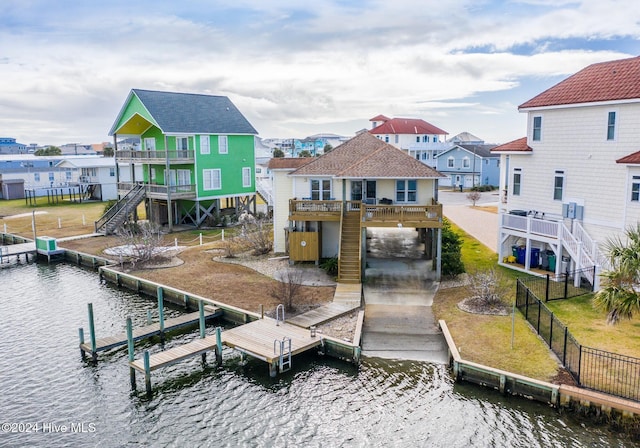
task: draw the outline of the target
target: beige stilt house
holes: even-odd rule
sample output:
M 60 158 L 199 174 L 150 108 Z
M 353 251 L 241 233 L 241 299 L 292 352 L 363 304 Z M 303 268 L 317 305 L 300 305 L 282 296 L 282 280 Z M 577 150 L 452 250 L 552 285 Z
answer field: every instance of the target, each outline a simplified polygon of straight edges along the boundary
M 337 257 L 339 261 L 338 281 L 344 283 L 361 283 L 366 262 L 366 229 L 370 227 L 397 227 L 416 228 L 425 243 L 425 257 L 432 259 L 436 276 L 440 278 L 440 249 L 442 218 L 442 205 L 437 203 L 438 181 L 443 175 L 400 150 L 368 133 L 362 133 L 318 158 L 277 158 L 270 161 L 269 168 L 272 174 L 274 205 L 274 247 L 276 252 L 288 253 L 291 261 L 319 261 L 325 258 Z

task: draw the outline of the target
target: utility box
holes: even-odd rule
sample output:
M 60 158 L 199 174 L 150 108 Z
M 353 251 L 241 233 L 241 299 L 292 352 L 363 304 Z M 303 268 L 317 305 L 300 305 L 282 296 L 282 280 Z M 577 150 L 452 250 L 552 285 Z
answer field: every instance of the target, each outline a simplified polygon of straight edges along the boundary
M 57 240 L 54 238 L 46 236 L 36 237 L 36 248 L 39 252 L 43 252 L 45 253 L 57 251 Z

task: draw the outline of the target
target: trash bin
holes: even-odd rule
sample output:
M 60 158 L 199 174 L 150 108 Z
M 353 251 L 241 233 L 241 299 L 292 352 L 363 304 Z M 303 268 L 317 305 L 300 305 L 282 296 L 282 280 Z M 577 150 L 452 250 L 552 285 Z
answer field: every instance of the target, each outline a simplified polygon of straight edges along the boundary
M 546 254 L 547 254 L 548 262 L 548 270 L 554 272 L 555 272 L 556 266 L 556 256 L 554 252 L 552 251 L 547 251 Z
M 548 255 L 548 251 L 540 251 L 539 257 L 540 261 L 540 265 L 539 266 L 541 269 L 548 270 L 549 264 Z
M 512 245 L 512 254 L 517 260 L 517 254 L 518 256 L 517 249 L 518 251 L 518 246 L 514 245 Z
M 512 215 L 522 216 L 526 217 L 527 215 L 527 211 L 525 210 L 512 210 L 508 213 Z
M 521 246 L 517 248 L 517 250 L 516 263 L 524 265 L 525 263 L 526 252 L 526 248 L 525 246 Z
M 530 255 L 530 268 L 537 268 L 539 265 L 539 261 L 540 249 L 538 248 L 531 248 Z
M 566 273 L 568 270 L 570 259 L 569 257 L 563 256 L 562 255 L 561 264 L 561 271 L 562 273 Z

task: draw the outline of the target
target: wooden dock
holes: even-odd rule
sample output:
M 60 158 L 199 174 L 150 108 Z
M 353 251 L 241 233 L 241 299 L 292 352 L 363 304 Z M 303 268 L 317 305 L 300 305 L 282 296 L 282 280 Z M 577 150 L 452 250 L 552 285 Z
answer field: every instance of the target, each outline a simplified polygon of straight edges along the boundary
M 28 256 L 36 254 L 36 246 L 34 242 L 30 242 L 26 243 L 12 244 L 4 246 L 0 246 L 0 262 L 7 261 L 8 257 L 15 256 L 18 260 L 22 254 L 26 256 L 28 262 Z
M 164 333 L 169 332 L 189 325 L 193 325 L 199 323 L 199 311 L 193 313 L 185 314 L 178 317 L 165 320 L 164 325 Z M 117 347 L 126 345 L 128 341 L 126 332 L 108 337 L 96 339 L 96 347 L 95 352 L 106 351 Z M 133 340 L 135 341 L 152 337 L 161 333 L 160 324 L 157 322 L 150 325 L 134 329 L 133 332 Z M 205 319 L 210 319 L 222 315 L 222 310 L 218 308 L 208 308 L 205 312 Z M 91 343 L 80 343 L 80 349 L 87 353 L 93 355 Z
M 154 354 L 145 351 L 143 358 L 136 360 L 131 359 L 129 365 L 132 372 L 136 370 L 145 374 L 145 381 L 147 393 L 151 393 L 150 372 L 176 363 L 188 358 L 201 354 L 204 360 L 208 351 L 215 351 L 217 362 L 222 363 L 222 344 L 268 363 L 270 376 L 275 377 L 278 371 L 282 372 L 288 370 L 291 366 L 291 357 L 295 355 L 311 349 L 322 344 L 322 338 L 318 336 L 312 336 L 310 331 L 288 323 L 266 318 L 251 322 L 223 332 L 217 327 L 215 336 L 207 336 L 179 346 Z M 135 375 L 131 374 L 132 386 L 135 387 Z

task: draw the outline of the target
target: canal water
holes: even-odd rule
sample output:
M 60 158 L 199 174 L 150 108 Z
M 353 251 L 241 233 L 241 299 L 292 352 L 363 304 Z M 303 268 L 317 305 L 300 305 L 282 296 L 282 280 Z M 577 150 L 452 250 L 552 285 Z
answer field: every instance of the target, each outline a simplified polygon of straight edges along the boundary
M 69 264 L 14 263 L 0 270 L 0 423 L 15 423 L 0 429 L 0 447 L 122 447 L 126 446 L 215 447 L 222 446 L 277 447 L 471 447 L 588 447 L 635 446 L 622 435 L 611 433 L 604 427 L 591 427 L 568 415 L 559 413 L 545 405 L 502 395 L 476 386 L 454 384 L 445 366 L 425 363 L 364 359 L 360 367 L 313 354 L 295 358 L 293 370 L 271 380 L 264 363 L 250 360 L 245 365 L 234 351 L 224 350 L 224 367 L 204 366 L 199 357 L 153 373 L 154 396 L 145 396 L 143 379 L 138 374 L 138 391 L 130 389 L 126 348 L 102 355 L 96 366 L 82 361 L 78 347 L 78 327 L 87 327 L 87 302 L 93 302 L 98 337 L 122 332 L 128 315 L 140 326 L 145 322 L 147 309 L 155 307 L 151 300 L 101 284 L 96 273 Z M 197 328 L 192 333 L 171 337 L 165 345 L 170 347 L 198 336 Z M 154 351 L 160 350 L 159 340 L 136 346 L 138 357 L 142 347 Z M 167 316 L 176 315 L 181 310 L 167 309 Z

